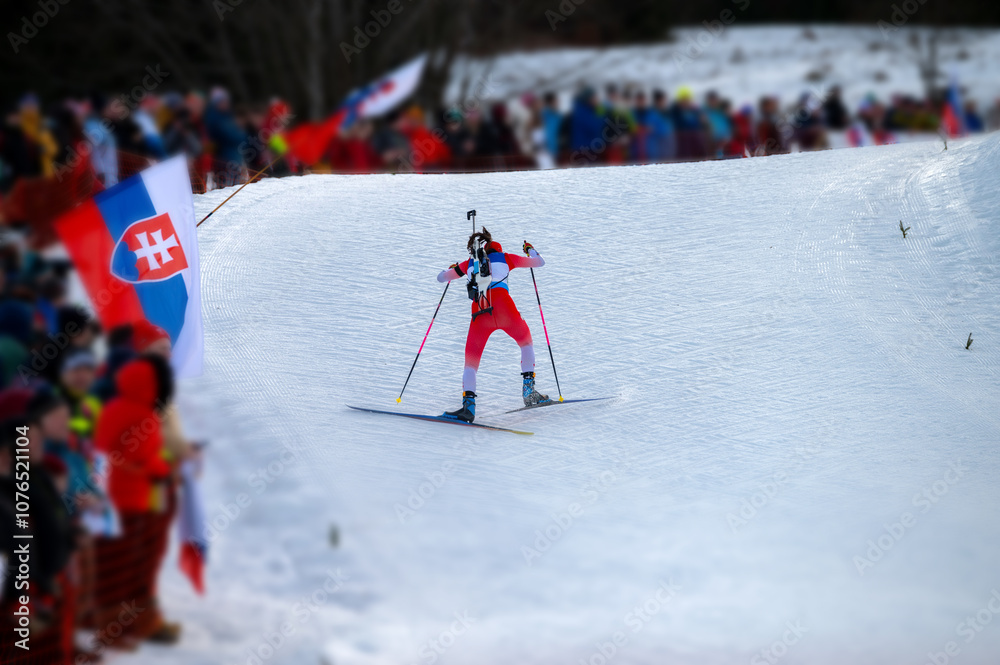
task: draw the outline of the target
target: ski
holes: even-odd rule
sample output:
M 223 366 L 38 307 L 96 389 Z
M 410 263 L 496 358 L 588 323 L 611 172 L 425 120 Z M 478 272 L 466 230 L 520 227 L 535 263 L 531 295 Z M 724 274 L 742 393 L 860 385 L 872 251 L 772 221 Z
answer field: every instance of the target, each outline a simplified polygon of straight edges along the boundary
M 534 405 L 522 407 L 505 412 L 505 414 L 513 413 L 527 410 L 556 405 L 594 401 L 599 401 L 611 399 L 610 397 L 602 397 L 600 398 L 570 399 L 561 401 L 556 400 Z
M 469 427 L 486 429 L 512 433 L 522 435 L 533 435 L 533 432 L 523 431 L 488 425 L 477 423 L 469 423 L 453 418 L 441 416 L 434 416 L 373 409 L 346 405 L 351 409 L 365 412 L 397 416 L 433 422 L 438 422 Z

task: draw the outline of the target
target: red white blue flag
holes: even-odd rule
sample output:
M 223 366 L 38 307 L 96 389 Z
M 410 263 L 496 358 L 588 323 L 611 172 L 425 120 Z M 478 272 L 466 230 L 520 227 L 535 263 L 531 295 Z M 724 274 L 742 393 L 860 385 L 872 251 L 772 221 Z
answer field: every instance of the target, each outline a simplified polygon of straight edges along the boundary
M 173 364 L 178 376 L 196 376 L 201 374 L 204 348 L 200 296 L 200 277 L 193 200 L 186 159 L 179 156 L 158 164 L 102 192 L 62 217 L 56 224 L 56 229 L 67 249 L 103 326 L 107 329 L 145 319 L 165 330 L 170 336 L 173 346 Z
M 331 141 L 342 127 L 349 127 L 359 118 L 380 116 L 391 110 L 413 94 L 421 80 L 427 58 L 425 53 L 362 88 L 352 91 L 338 109 L 324 121 L 302 123 L 285 134 L 289 153 L 298 160 L 308 165 L 313 165 L 322 159 Z

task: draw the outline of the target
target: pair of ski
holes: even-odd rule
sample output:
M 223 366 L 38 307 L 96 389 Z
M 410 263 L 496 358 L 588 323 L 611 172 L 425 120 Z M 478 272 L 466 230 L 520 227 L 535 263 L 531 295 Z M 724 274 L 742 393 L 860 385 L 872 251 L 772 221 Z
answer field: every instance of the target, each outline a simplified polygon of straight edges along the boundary
M 533 432 L 525 431 L 478 423 L 470 423 L 451 417 L 404 413 L 346 405 L 352 409 L 372 413 L 397 416 L 427 421 L 435 422 L 514 433 L 521 435 L 533 435 Z M 527 410 L 565 404 L 605 400 L 611 398 L 601 398 L 575 399 L 559 401 L 554 401 L 523 407 L 505 412 L 507 414 Z

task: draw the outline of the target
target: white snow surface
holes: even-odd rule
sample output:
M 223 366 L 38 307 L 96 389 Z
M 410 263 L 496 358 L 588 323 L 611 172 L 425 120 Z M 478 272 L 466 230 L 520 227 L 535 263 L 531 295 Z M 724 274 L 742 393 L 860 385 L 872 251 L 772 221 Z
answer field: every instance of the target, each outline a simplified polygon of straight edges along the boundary
M 246 188 L 199 229 L 207 352 L 205 377 L 183 384 L 188 427 L 210 441 L 205 480 L 209 517 L 220 529 L 212 544 L 205 598 L 194 596 L 169 561 L 161 586 L 167 614 L 186 626 L 181 644 L 119 659 L 139 663 L 326 663 L 331 665 L 569 663 L 611 662 L 700 664 L 762 663 L 761 650 L 787 664 L 921 664 L 954 641 L 962 665 L 994 664 L 1000 651 L 1000 621 L 987 606 L 1000 586 L 1000 497 L 997 486 L 1000 427 L 1000 135 L 952 142 L 924 143 L 704 163 L 492 174 L 317 176 L 268 180 Z M 479 379 L 478 422 L 534 431 L 531 437 L 348 411 L 346 404 L 431 414 L 459 405 L 468 302 L 461 281 L 451 286 L 401 405 L 394 402 L 441 292 L 436 272 L 463 257 L 470 208 L 510 253 L 527 237 L 547 260 L 535 273 L 565 398 L 612 396 L 612 401 L 502 415 L 521 403 L 517 346 L 499 332 L 486 348 Z M 535 335 L 540 389 L 556 394 L 530 273 L 516 269 L 509 289 Z M 201 216 L 231 192 L 217 191 L 195 198 Z M 556 536 L 528 566 L 525 554 L 546 531 Z M 331 594 L 322 588 L 329 574 L 343 581 Z M 860 556 L 879 559 L 859 572 Z M 979 631 L 962 623 L 979 615 Z M 401 520 L 399 506 L 418 506 Z

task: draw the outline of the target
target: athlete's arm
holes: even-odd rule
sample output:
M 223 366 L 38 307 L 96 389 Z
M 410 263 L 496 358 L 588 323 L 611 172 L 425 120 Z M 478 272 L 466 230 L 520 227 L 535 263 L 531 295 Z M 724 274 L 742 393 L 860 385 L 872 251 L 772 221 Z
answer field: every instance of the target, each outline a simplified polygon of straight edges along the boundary
M 442 282 L 447 282 L 466 275 L 468 267 L 469 261 L 468 259 L 459 264 L 454 264 L 449 268 L 441 272 L 437 277 L 437 281 Z
M 505 253 L 505 257 L 507 264 L 510 269 L 527 267 L 531 268 L 542 267 L 546 263 L 534 248 L 528 248 L 528 256 L 524 256 L 513 254 Z

